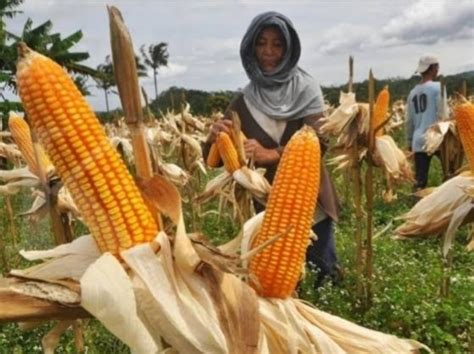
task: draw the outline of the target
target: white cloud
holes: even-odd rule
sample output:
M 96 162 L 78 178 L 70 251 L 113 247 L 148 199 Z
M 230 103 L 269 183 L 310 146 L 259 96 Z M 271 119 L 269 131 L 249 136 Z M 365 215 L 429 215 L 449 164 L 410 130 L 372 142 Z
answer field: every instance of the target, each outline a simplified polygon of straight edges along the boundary
M 168 66 L 160 67 L 158 70 L 158 76 L 164 78 L 169 78 L 174 77 L 180 75 L 184 73 L 188 70 L 187 66 L 181 64 L 175 63 L 168 63 Z M 149 76 L 152 77 L 153 75 L 152 71 L 150 71 Z
M 473 38 L 474 30 L 474 1 L 470 0 L 460 1 L 440 0 L 442 1 L 420 0 L 405 10 L 401 15 L 394 18 L 383 28 L 382 32 L 384 38 L 395 38 L 401 40 L 406 43 L 416 43 L 431 44 L 436 43 L 442 40 L 447 40 L 469 38 Z
M 474 39 L 474 1 L 470 0 L 461 1 L 439 0 L 421 0 L 409 6 L 398 15 L 389 20 L 387 24 L 380 26 L 373 20 L 371 25 L 342 23 L 334 26 L 324 32 L 316 49 L 326 54 L 348 53 L 366 50 L 372 48 L 380 48 L 416 44 L 431 45 L 444 41 L 468 39 Z
M 337 54 L 343 52 L 349 53 L 353 51 L 357 51 L 361 50 L 365 47 L 370 46 L 375 40 L 371 26 L 350 24 L 346 23 L 341 24 L 337 25 L 324 32 L 320 41 L 317 49 L 322 52 L 328 54 Z

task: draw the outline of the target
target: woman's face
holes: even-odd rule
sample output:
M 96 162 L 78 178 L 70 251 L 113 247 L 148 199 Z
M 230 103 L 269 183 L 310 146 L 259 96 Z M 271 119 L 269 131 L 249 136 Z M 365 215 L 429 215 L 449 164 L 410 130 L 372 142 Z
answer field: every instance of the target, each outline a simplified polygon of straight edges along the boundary
M 264 72 L 270 72 L 274 70 L 280 63 L 282 61 L 285 50 L 285 44 L 281 31 L 273 27 L 269 27 L 262 30 L 259 35 L 256 41 L 255 49 L 257 61 L 261 70 Z

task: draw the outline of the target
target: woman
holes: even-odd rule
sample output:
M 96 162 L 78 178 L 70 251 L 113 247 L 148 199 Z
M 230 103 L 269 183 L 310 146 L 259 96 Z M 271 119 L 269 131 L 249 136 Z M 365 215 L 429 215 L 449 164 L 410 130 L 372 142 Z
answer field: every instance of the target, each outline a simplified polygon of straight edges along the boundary
M 276 12 L 266 12 L 256 17 L 250 25 L 241 43 L 240 53 L 242 62 L 250 82 L 229 106 L 225 116 L 231 111 L 237 112 L 240 118 L 243 132 L 248 139 L 244 145 L 247 156 L 253 158 L 257 167 L 262 166 L 267 169 L 265 176 L 271 184 L 284 147 L 292 135 L 305 124 L 317 129 L 319 122 L 319 118 L 323 116 L 323 97 L 319 84 L 307 73 L 297 66 L 301 51 L 299 38 L 290 20 L 283 15 Z M 339 206 L 333 185 L 326 170 L 322 164 L 320 192 L 313 230 L 319 238 L 308 247 L 306 259 L 311 268 L 318 271 L 316 286 L 319 286 L 326 276 L 336 277 L 338 268 L 333 232 L 333 222 L 338 220 Z M 219 132 L 223 131 L 228 133 L 233 123 L 228 119 L 223 119 L 212 126 L 204 148 L 205 157 Z M 255 211 L 260 212 L 265 207 L 255 202 Z M 322 143 L 322 152 L 326 148 Z M 325 141 L 320 136 L 320 142 Z

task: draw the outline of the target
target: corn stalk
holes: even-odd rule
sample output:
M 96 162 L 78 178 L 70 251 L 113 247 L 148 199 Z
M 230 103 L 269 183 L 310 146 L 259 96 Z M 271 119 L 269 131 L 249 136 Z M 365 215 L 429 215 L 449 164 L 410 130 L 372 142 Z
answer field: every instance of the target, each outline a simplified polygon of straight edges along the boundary
M 440 150 L 440 154 L 443 172 L 444 177 L 444 181 L 448 179 L 450 175 L 450 157 L 448 153 L 448 144 L 447 144 L 443 142 L 441 145 Z M 443 79 L 440 80 L 441 90 L 441 98 L 442 102 L 444 101 L 446 92 L 445 91 L 445 83 Z M 443 138 L 447 140 L 447 137 Z
M 6 194 L 4 198 L 7 211 L 8 222 L 9 222 L 10 233 L 12 237 L 14 247 L 16 247 L 17 241 L 17 232 L 15 224 L 12 203 L 10 195 Z M 9 269 L 8 259 L 6 255 L 6 240 L 4 239 L 4 235 L 0 237 L 0 259 L 2 264 L 2 268 L 7 272 Z M 0 136 L 0 141 L 2 139 Z M 1 127 L 1 121 L 0 124 Z
M 443 276 L 440 289 L 440 295 L 443 299 L 449 297 L 450 289 L 450 284 L 452 268 L 453 258 L 453 249 L 449 249 L 447 256 L 443 258 L 442 263 L 443 261 Z M 445 234 L 442 239 L 441 248 L 442 248 L 445 241 L 446 234 Z
M 150 153 L 145 137 L 143 121 L 143 114 L 135 58 L 131 36 L 123 20 L 121 13 L 117 8 L 110 6 L 108 10 L 110 25 L 111 44 L 114 73 L 125 118 L 126 123 L 130 131 L 135 161 L 137 175 L 145 179 L 151 178 L 153 175 Z M 163 224 L 159 212 L 154 216 L 161 229 L 163 229 Z
M 5 195 L 4 197 L 9 221 L 10 233 L 12 236 L 13 246 L 16 247 L 18 238 L 18 234 L 15 223 L 11 196 L 9 195 Z
M 145 178 L 149 178 L 153 176 L 151 165 L 151 161 L 144 133 L 143 119 L 143 115 L 134 52 L 131 37 L 120 13 L 118 9 L 113 7 L 108 7 L 110 26 L 112 54 L 114 69 L 114 73 L 124 114 L 126 123 L 130 131 L 135 158 L 136 167 L 138 176 Z
M 362 280 L 363 276 L 364 260 L 363 253 L 362 234 L 363 216 L 361 196 L 361 165 L 359 159 L 359 148 L 357 139 L 356 138 L 351 149 L 351 160 L 353 163 L 350 170 L 354 194 L 354 201 L 356 220 L 355 232 L 356 252 L 357 287 L 357 293 L 358 297 L 362 297 L 364 292 L 364 288 Z M 349 71 L 348 92 L 353 92 L 353 57 L 349 56 Z
M 70 225 L 69 217 L 66 213 L 62 213 L 58 208 L 58 193 L 62 186 L 60 179 L 50 179 L 46 174 L 46 169 L 39 157 L 40 155 L 40 146 L 35 132 L 32 129 L 31 134 L 35 157 L 38 167 L 39 178 L 45 194 L 45 198 L 51 220 L 51 226 L 56 245 L 67 243 L 72 241 L 73 235 Z
M 462 84 L 461 93 L 466 99 L 468 96 L 468 92 L 467 81 L 465 80 L 463 80 Z
M 0 235 L 0 259 L 2 267 L 2 270 L 3 268 L 4 272 L 8 272 L 9 271 L 9 267 L 8 260 L 6 254 L 6 249 L 5 242 L 3 234 L 1 237 Z M 5 201 L 8 202 L 8 196 L 4 196 Z
M 366 236 L 366 262 L 365 266 L 366 286 L 366 305 L 370 306 L 372 299 L 373 262 L 373 248 L 372 244 L 373 230 L 373 201 L 374 197 L 373 188 L 373 162 L 372 158 L 375 144 L 375 136 L 376 130 L 369 132 L 369 140 L 367 156 L 367 168 L 365 178 L 366 206 L 367 215 Z M 372 71 L 371 69 L 369 72 L 368 88 L 369 108 L 369 124 L 371 127 L 372 123 L 374 106 L 374 79 Z M 382 127 L 376 127 L 379 129 Z
M 8 271 L 9 269 L 8 263 L 6 255 L 6 248 L 5 244 L 4 235 L 0 235 L 0 260 L 2 267 L 5 271 Z M 4 198 L 5 202 L 7 205 L 8 208 L 9 199 L 9 196 L 5 195 Z M 10 220 L 10 216 L 8 216 L 9 218 Z

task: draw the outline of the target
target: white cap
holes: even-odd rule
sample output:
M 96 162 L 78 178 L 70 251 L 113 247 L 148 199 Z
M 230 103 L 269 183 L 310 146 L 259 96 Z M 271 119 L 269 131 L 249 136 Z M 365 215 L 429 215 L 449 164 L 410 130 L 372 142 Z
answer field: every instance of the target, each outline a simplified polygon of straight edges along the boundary
M 439 61 L 437 57 L 430 55 L 424 55 L 426 56 L 422 56 L 419 60 L 418 66 L 415 72 L 416 73 L 420 73 L 420 74 L 424 72 L 428 69 L 430 65 L 435 64 L 439 64 Z

